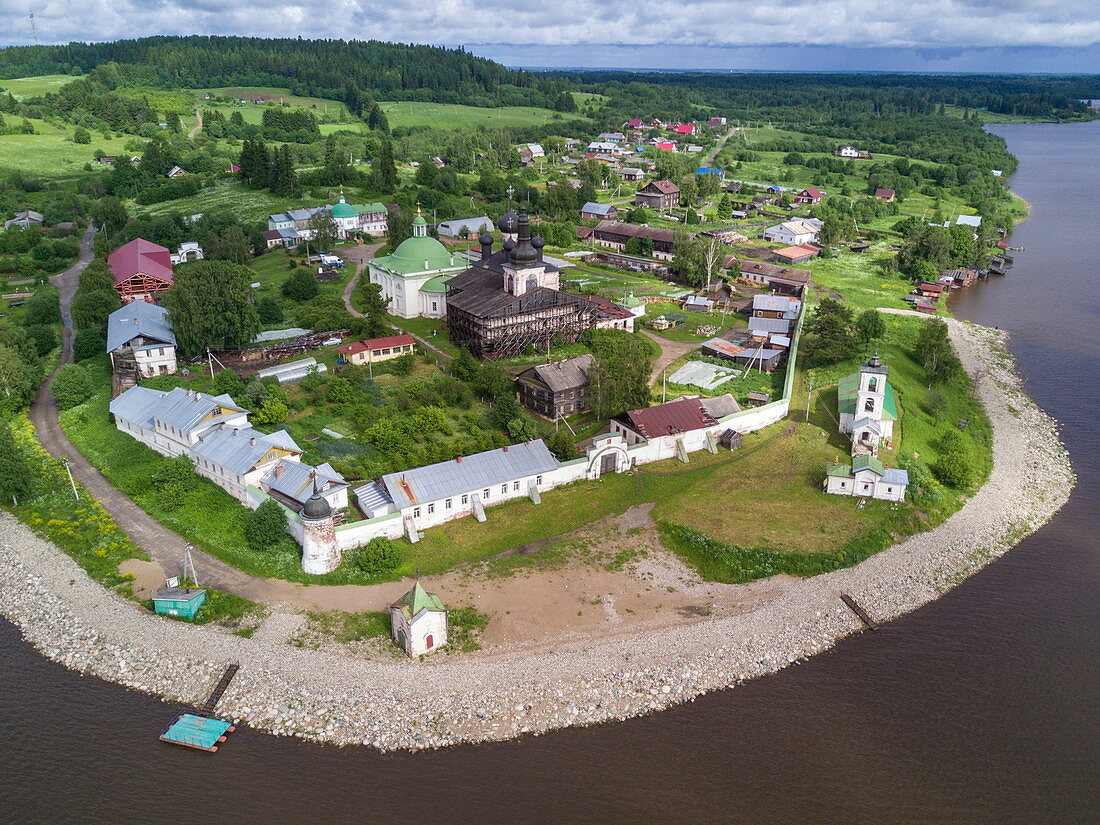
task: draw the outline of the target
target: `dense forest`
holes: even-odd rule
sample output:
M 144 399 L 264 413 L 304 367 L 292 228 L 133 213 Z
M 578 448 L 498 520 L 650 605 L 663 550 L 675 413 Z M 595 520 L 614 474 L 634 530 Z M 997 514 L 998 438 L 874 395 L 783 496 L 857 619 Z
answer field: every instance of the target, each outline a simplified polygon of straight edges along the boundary
M 100 43 L 74 43 L 56 46 L 16 47 L 0 50 L 0 79 L 52 73 L 86 73 L 99 66 L 115 64 L 119 84 L 193 88 L 233 86 L 286 86 L 293 94 L 343 100 L 350 89 L 368 90 L 380 99 L 463 103 L 479 106 L 531 105 L 552 108 L 561 102 L 562 82 L 507 68 L 488 59 L 476 57 L 460 49 L 368 41 L 265 39 L 240 37 L 189 36 L 185 37 L 156 37 Z

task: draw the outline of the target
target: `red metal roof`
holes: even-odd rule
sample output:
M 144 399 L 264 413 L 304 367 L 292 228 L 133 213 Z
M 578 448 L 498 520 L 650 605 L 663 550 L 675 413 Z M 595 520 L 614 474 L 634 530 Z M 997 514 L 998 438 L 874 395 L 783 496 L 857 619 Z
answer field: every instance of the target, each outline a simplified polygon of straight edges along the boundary
M 415 340 L 409 333 L 400 335 L 362 340 L 338 347 L 337 351 L 344 354 L 350 355 L 369 350 L 375 350 L 404 345 L 415 345 Z
M 116 284 L 140 273 L 172 283 L 173 277 L 171 254 L 168 249 L 143 239 L 138 238 L 118 248 L 108 256 L 107 263 Z
M 672 402 L 648 408 L 627 411 L 623 416 L 632 428 L 647 438 L 653 438 L 713 426 L 719 422 L 706 412 L 699 398 L 683 398 Z
M 692 124 L 680 124 L 676 126 L 675 131 L 679 134 L 691 134 L 694 132 L 695 128 Z

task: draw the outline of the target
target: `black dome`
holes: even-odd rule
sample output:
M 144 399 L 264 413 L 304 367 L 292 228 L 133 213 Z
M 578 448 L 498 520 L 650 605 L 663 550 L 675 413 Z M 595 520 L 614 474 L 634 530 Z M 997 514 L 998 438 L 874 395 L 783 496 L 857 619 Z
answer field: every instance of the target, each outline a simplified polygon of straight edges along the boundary
M 518 218 L 516 214 L 513 210 L 508 210 L 501 218 L 498 225 L 503 234 L 516 234 L 518 223 Z
M 492 234 L 486 232 L 482 232 L 479 236 L 478 240 L 481 245 L 491 245 L 494 241 Z
M 543 248 L 546 244 L 545 240 L 543 239 L 541 235 L 535 235 L 531 240 L 531 245 L 537 249 Z
M 506 252 L 510 252 L 514 249 L 516 245 L 516 241 L 511 238 L 507 238 L 503 244 L 503 248 Z
M 328 501 L 315 491 L 302 508 L 300 514 L 304 519 L 318 520 L 328 518 L 332 515 L 332 509 Z

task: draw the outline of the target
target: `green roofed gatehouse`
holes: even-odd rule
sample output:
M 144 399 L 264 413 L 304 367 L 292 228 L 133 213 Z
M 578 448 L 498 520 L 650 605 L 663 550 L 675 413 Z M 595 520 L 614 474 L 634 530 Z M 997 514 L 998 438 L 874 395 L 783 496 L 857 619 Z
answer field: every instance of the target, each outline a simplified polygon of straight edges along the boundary
M 438 596 L 425 590 L 418 579 L 412 588 L 390 607 L 392 638 L 411 657 L 423 655 L 447 644 L 448 626 L 448 611 Z
M 469 261 L 463 256 L 450 250 L 438 240 L 427 235 L 427 223 L 419 213 L 413 222 L 413 236 L 402 242 L 390 255 L 376 258 L 369 262 L 369 281 L 381 287 L 382 297 L 388 301 L 390 314 L 405 318 L 423 317 L 440 318 L 446 314 L 447 280 L 469 268 Z
M 183 587 L 167 587 L 154 594 L 152 600 L 156 614 L 178 617 L 193 620 L 206 599 L 206 591 L 202 589 Z

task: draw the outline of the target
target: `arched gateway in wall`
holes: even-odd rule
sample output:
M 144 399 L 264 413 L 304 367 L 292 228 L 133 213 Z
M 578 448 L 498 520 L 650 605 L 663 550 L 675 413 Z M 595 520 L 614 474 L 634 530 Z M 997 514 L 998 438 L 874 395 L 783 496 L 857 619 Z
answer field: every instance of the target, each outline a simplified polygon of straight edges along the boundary
M 592 447 L 585 453 L 588 463 L 586 471 L 586 478 L 591 479 L 599 478 L 603 473 L 618 473 L 623 472 L 630 468 L 632 463 L 626 448 L 626 442 L 622 434 L 608 434 L 594 438 Z

